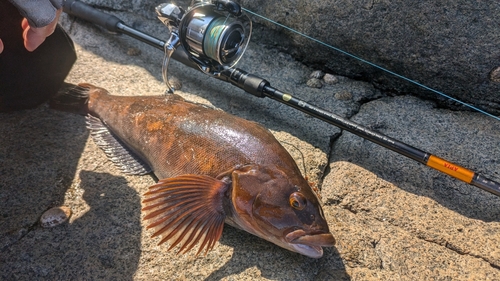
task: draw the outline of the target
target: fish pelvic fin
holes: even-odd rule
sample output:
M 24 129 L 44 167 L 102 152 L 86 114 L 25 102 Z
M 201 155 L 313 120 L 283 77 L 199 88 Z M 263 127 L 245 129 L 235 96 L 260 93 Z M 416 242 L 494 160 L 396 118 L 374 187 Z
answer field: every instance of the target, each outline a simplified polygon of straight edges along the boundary
M 87 126 L 94 141 L 105 153 L 106 155 L 123 173 L 131 175 L 144 175 L 153 172 L 149 165 L 145 162 L 125 145 L 120 139 L 113 134 L 102 120 L 97 117 L 91 115 L 87 115 Z
M 188 253 L 196 244 L 200 244 L 196 256 L 205 249 L 205 255 L 212 249 L 221 236 L 226 215 L 223 206 L 223 198 L 230 185 L 225 181 L 202 175 L 183 175 L 176 177 L 160 180 L 157 184 L 150 187 L 148 192 L 144 194 L 145 198 L 143 202 L 145 215 L 144 219 L 150 222 L 147 228 L 154 228 L 153 238 L 161 234 L 162 238 L 159 244 L 170 241 L 169 250 L 180 244 L 179 253 Z

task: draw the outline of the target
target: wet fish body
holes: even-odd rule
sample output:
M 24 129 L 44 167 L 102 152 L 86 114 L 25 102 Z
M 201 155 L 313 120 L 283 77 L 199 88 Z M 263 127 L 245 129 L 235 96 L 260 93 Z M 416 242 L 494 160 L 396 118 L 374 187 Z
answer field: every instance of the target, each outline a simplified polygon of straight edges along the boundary
M 189 102 L 177 95 L 128 97 L 111 95 L 104 89 L 87 84 L 82 84 L 71 89 L 66 96 L 72 95 L 86 101 L 81 111 L 88 113 L 88 123 L 94 140 L 123 171 L 130 174 L 145 174 L 151 171 L 160 179 L 144 196 L 143 207 L 146 219 L 154 230 L 153 236 L 162 236 L 160 243 L 170 241 L 170 249 L 180 245 L 179 252 L 187 252 L 199 243 L 198 253 L 210 250 L 221 236 L 224 222 L 260 237 L 292 251 L 317 259 L 323 255 L 322 246 L 333 246 L 334 239 L 328 228 L 318 198 L 300 172 L 294 160 L 268 130 L 256 123 L 201 105 Z

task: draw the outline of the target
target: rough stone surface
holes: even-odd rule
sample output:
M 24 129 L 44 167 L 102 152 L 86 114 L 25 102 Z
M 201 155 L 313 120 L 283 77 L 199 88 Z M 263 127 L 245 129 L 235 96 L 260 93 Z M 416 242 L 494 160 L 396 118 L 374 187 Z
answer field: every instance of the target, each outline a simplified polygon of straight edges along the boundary
M 352 94 L 350 92 L 346 91 L 341 91 L 343 92 L 339 92 L 334 95 L 335 98 L 339 100 L 348 100 L 352 99 Z
M 312 72 L 309 77 L 311 78 L 322 79 L 325 75 L 326 74 L 322 71 L 320 70 L 316 70 Z
M 500 82 L 489 79 L 488 74 L 494 69 L 500 67 L 500 24 L 499 20 L 500 4 L 494 1 L 457 1 L 447 0 L 435 1 L 431 0 L 417 1 L 361 0 L 323 1 L 267 1 L 242 0 L 241 4 L 250 10 L 319 40 L 443 92 L 460 100 L 479 106 L 496 114 L 500 114 Z M 257 17 L 252 17 L 256 22 L 261 23 L 276 32 L 266 32 L 263 38 L 255 39 L 285 50 L 307 64 L 339 74 L 370 81 L 380 88 L 402 92 L 414 92 L 434 99 L 443 100 L 439 96 L 411 85 L 399 79 L 298 35 Z M 442 102 L 449 106 L 454 104 L 447 101 Z
M 123 176 L 92 141 L 85 127 L 84 117 L 49 109 L 46 105 L 33 110 L 0 114 L 0 280 L 500 280 L 500 199 L 269 99 L 259 99 L 175 62 L 171 65 L 171 73 L 184 85 L 179 94 L 193 101 L 209 104 L 233 114 L 261 123 L 269 128 L 290 152 L 305 174 L 321 188 L 325 214 L 338 243 L 337 247 L 326 249 L 323 258 L 316 260 L 292 253 L 242 231 L 225 227 L 221 240 L 207 256 L 178 255 L 167 251 L 168 245 L 157 245 L 141 218 L 141 196 L 154 181 L 150 176 Z M 313 70 L 297 62 L 289 55 L 264 45 L 252 43 L 239 67 L 268 79 L 271 85 L 400 140 L 480 172 L 496 180 L 500 180 L 500 122 L 476 113 L 438 109 L 433 103 L 409 96 L 389 97 L 369 84 L 338 76 L 339 82 L 319 89 L 310 88 L 305 84 Z M 110 34 L 101 29 L 64 16 L 61 22 L 74 38 L 79 58 L 66 82 L 89 82 L 107 89 L 115 95 L 150 95 L 163 93 L 166 87 L 161 79 L 162 52 L 124 36 Z M 122 20 L 162 38 L 162 25 L 141 15 L 143 9 L 138 9 L 132 0 L 129 7 L 142 11 L 134 14 L 115 11 Z M 42 228 L 38 222 L 43 212 L 55 206 L 68 206 L 73 212 L 69 222 L 54 228 Z M 337 99 L 335 96 L 343 91 L 351 94 L 351 99 Z M 141 52 L 127 53 L 133 47 Z
M 324 75 L 323 79 L 326 84 L 333 85 L 339 82 L 339 80 L 335 75 L 329 74 L 328 73 Z
M 309 87 L 314 88 L 322 88 L 323 85 L 320 79 L 316 78 L 310 78 L 306 83 Z
M 491 71 L 490 75 L 490 79 L 493 83 L 494 82 L 500 83 L 500 66 L 496 68 Z
M 333 146 L 329 172 L 323 183 L 323 199 L 331 208 L 327 208 L 338 221 L 338 235 L 348 239 L 340 239 L 337 249 L 342 257 L 346 257 L 348 272 L 350 276 L 385 276 L 396 273 L 408 280 L 428 280 L 438 277 L 453 280 L 495 280 L 499 278 L 500 250 L 500 199 L 401 156 L 351 134 L 343 133 Z M 492 178 L 500 178 L 500 164 L 497 157 L 500 153 L 499 122 L 475 113 L 452 111 L 434 108 L 434 104 L 411 97 L 382 98 L 365 104 L 353 120 L 388 135 L 480 172 Z M 482 143 L 490 143 L 487 149 L 483 151 Z

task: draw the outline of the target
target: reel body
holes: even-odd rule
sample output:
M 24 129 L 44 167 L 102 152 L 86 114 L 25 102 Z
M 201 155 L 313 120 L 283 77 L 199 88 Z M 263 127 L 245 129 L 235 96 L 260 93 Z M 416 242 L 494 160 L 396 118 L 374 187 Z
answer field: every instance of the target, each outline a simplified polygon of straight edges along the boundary
M 193 1 L 192 5 L 185 11 L 174 4 L 160 4 L 156 9 L 158 17 L 170 30 L 170 37 L 165 46 L 165 57 L 163 63 L 163 78 L 170 92 L 175 91 L 168 81 L 168 66 L 172 53 L 182 46 L 188 56 L 203 72 L 213 76 L 218 76 L 222 70 L 235 66 L 244 53 L 251 37 L 252 23 L 248 16 L 243 13 L 239 4 L 232 1 Z

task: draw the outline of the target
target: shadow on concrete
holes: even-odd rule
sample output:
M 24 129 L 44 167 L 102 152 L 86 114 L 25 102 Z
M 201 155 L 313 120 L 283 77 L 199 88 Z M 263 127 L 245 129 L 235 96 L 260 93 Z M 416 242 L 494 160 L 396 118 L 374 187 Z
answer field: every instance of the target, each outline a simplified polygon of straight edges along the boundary
M 82 152 L 88 137 L 84 118 L 50 110 L 45 105 L 36 109 L 0 114 L 0 207 L 0 250 L 19 240 L 36 225 L 41 215 L 46 209 L 63 204 L 65 194 L 73 179 Z
M 30 230 L 21 240 L 6 248 L 2 255 L 2 279 L 7 280 L 33 280 L 37 279 L 52 280 L 132 280 L 137 268 L 141 251 L 140 232 L 141 234 L 139 197 L 133 189 L 127 187 L 127 183 L 124 178 L 91 172 L 82 172 L 80 176 L 82 181 L 81 186 L 84 191 L 83 198 L 90 208 L 84 215 L 70 224 L 51 229 L 44 229 L 38 226 Z
M 132 280 L 138 266 L 141 250 L 140 197 L 134 189 L 128 186 L 126 179 L 110 175 L 106 173 L 100 173 L 85 171 L 80 171 L 81 187 L 84 191 L 83 199 L 90 206 L 90 210 L 67 227 L 71 230 L 67 238 L 69 249 L 73 250 L 72 254 L 67 252 L 64 260 L 67 265 L 66 269 L 74 268 L 67 272 L 75 272 L 77 278 L 90 279 L 113 280 Z M 77 248 L 70 244 L 79 244 Z M 86 278 L 81 274 L 87 274 Z
M 104 280 L 131 280 L 137 268 L 141 250 L 140 199 L 136 191 L 129 187 L 125 179 L 107 174 L 85 171 L 79 173 L 79 181 L 73 179 L 82 152 L 88 137 L 83 117 L 54 111 L 43 106 L 34 110 L 0 114 L 0 179 L 0 280 L 89 280 L 98 278 Z M 49 208 L 63 204 L 66 197 L 82 196 L 85 205 L 71 207 L 80 211 L 73 223 L 66 223 L 54 228 L 42 228 L 38 222 L 42 213 Z

